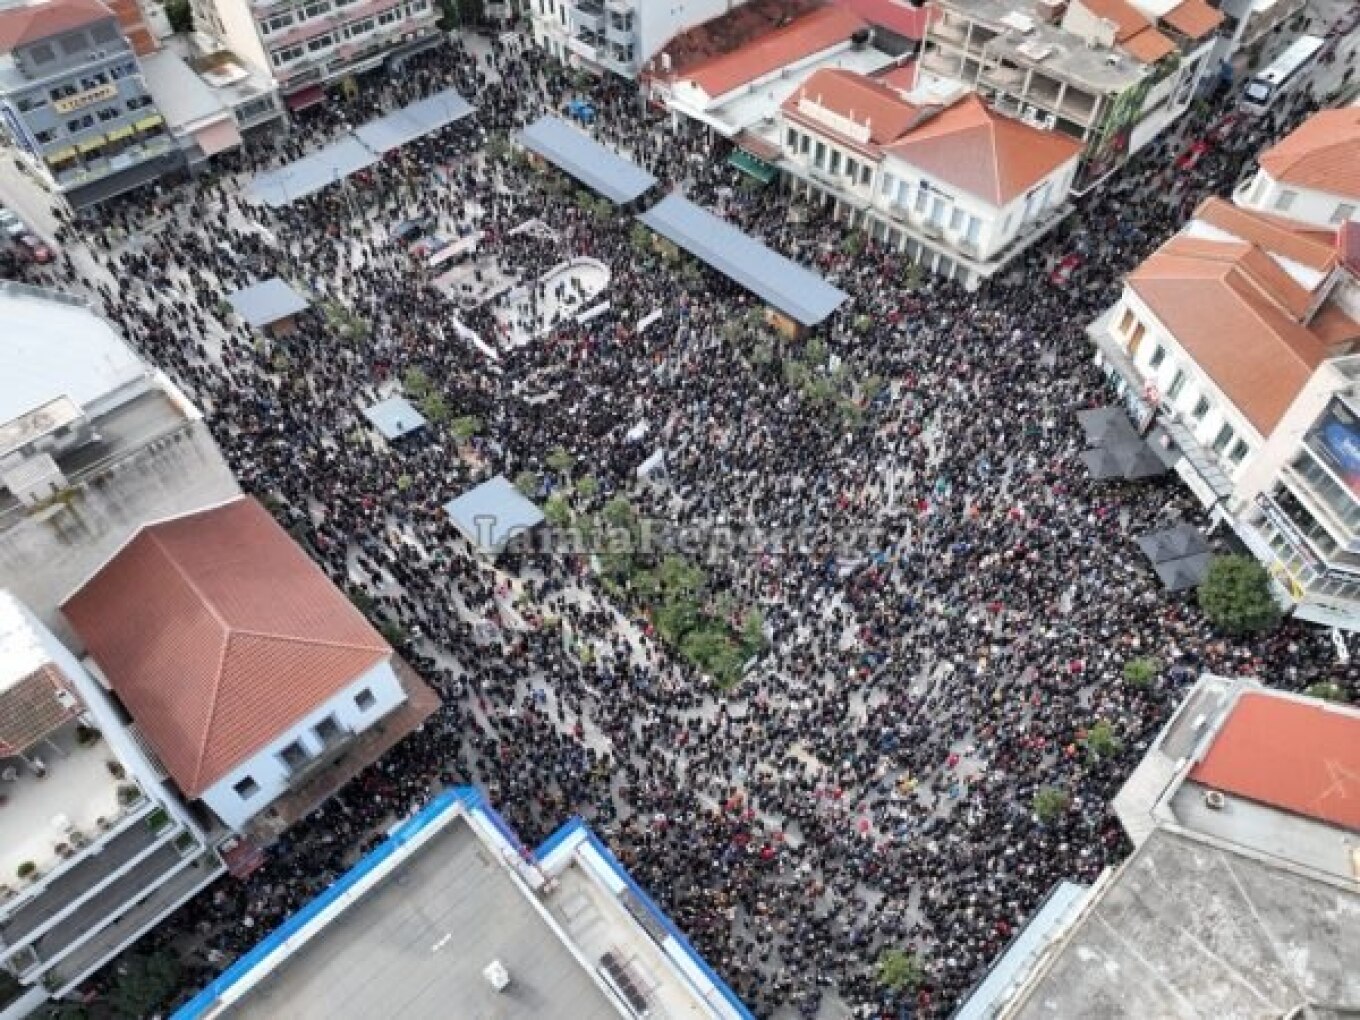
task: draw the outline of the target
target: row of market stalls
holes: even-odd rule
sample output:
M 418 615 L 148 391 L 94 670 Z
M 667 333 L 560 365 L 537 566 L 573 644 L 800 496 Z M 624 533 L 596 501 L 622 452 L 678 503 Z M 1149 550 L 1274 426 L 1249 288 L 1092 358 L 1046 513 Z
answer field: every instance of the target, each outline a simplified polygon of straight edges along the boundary
M 449 88 L 368 122 L 321 149 L 281 167 L 256 174 L 246 192 L 252 199 L 271 208 L 283 208 L 372 166 L 389 153 L 415 140 L 471 116 L 476 111 L 456 90 Z
M 1080 455 L 1093 479 L 1099 481 L 1116 480 L 1137 481 L 1162 476 L 1171 466 L 1153 444 L 1138 433 L 1121 407 L 1102 407 L 1077 412 L 1077 419 L 1085 434 L 1089 448 Z M 1208 540 L 1197 528 L 1185 521 L 1171 527 L 1147 533 L 1134 540 L 1165 588 L 1172 592 L 1197 587 L 1207 575 L 1213 557 Z
M 814 272 L 781 255 L 714 214 L 674 193 L 653 204 L 645 202 L 657 182 L 652 175 L 557 116 L 546 115 L 521 131 L 516 140 L 535 157 L 544 160 L 625 210 L 634 207 L 639 222 L 759 297 L 772 311 L 773 325 L 790 334 L 819 325 L 847 300 L 847 295 Z

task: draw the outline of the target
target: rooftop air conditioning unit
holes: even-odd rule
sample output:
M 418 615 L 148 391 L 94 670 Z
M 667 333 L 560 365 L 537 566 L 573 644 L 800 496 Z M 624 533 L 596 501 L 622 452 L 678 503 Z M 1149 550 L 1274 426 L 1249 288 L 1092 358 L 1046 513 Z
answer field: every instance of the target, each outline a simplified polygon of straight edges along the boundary
M 510 977 L 506 969 L 499 960 L 493 960 L 483 971 L 484 976 L 495 991 L 502 992 L 510 985 Z
M 1211 810 L 1218 811 L 1222 810 L 1226 805 L 1226 798 L 1222 792 L 1215 790 L 1207 790 L 1204 795 L 1204 802 L 1207 808 Z

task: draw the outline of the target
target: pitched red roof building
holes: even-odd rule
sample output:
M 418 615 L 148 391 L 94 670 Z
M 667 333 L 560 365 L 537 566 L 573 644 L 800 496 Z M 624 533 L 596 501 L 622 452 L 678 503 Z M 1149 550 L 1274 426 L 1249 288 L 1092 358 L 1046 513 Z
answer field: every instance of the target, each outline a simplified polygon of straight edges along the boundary
M 1323 703 L 1312 703 L 1248 692 L 1239 698 L 1203 759 L 1189 773 L 1190 781 L 1285 811 L 1360 832 L 1360 714 Z
M 1319 111 L 1259 157 L 1259 165 L 1275 181 L 1344 197 L 1360 199 L 1360 108 L 1355 107 Z
M 41 2 L 0 9 L 0 51 L 7 52 L 14 49 L 111 16 L 111 11 L 97 0 L 45 0 Z
M 63 610 L 117 695 L 186 796 L 197 797 L 303 717 L 392 654 L 388 644 L 256 500 L 249 498 L 145 527 L 63 606 Z

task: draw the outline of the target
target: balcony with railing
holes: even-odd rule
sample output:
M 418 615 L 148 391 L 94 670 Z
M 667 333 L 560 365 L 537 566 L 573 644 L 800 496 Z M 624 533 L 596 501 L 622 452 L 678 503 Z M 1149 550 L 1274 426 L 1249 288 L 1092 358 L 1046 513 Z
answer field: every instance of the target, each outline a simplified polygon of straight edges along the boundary
M 602 4 L 593 0 L 579 0 L 569 8 L 569 23 L 575 35 L 580 36 L 585 31 L 596 33 L 602 33 L 605 27 L 605 12 Z

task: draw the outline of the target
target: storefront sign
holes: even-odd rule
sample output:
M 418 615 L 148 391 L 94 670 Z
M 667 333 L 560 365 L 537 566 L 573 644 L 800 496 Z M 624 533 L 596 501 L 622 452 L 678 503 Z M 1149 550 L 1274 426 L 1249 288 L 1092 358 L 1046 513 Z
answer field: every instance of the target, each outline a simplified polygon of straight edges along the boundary
M 116 84 L 107 84 L 62 99 L 53 101 L 52 105 L 55 110 L 61 113 L 69 113 L 114 98 L 118 92 Z

